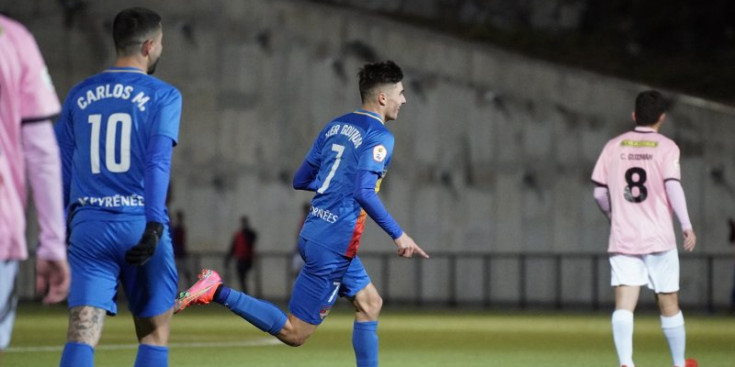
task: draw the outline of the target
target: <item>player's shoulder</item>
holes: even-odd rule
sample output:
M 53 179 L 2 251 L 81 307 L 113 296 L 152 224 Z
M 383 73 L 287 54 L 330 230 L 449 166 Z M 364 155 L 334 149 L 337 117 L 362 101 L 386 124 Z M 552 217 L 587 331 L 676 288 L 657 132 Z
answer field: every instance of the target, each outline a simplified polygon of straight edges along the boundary
M 0 14 L 0 35 L 6 35 L 13 39 L 20 37 L 33 37 L 30 31 L 21 23 L 16 20 Z
M 675 141 L 671 138 L 665 135 L 658 133 L 656 133 L 657 136 L 659 140 L 660 144 L 670 147 L 677 147 L 677 145 Z
M 156 104 L 161 105 L 180 105 L 182 102 L 182 95 L 178 88 L 166 82 L 151 75 L 145 74 L 138 74 L 135 84 L 140 88 L 147 90 L 148 95 L 153 97 Z
M 36 58 L 37 56 L 33 50 L 37 50 L 38 47 L 34 36 L 23 24 L 9 17 L 4 17 L 0 15 L 0 37 L 7 39 L 17 57 L 22 61 L 27 63 L 29 58 Z
M 156 77 L 151 75 L 144 74 L 140 76 L 140 82 L 145 85 L 156 91 L 159 96 L 164 96 L 169 95 L 181 97 L 181 93 L 178 88 Z

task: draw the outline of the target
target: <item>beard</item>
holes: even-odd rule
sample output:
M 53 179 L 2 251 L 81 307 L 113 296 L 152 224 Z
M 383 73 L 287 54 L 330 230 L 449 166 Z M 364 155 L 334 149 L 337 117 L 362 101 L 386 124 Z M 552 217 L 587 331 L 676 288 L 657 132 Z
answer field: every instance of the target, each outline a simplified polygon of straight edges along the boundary
M 147 74 L 150 75 L 154 74 L 156 70 L 156 68 L 160 59 L 160 57 L 159 57 L 150 65 L 149 65 L 147 70 Z

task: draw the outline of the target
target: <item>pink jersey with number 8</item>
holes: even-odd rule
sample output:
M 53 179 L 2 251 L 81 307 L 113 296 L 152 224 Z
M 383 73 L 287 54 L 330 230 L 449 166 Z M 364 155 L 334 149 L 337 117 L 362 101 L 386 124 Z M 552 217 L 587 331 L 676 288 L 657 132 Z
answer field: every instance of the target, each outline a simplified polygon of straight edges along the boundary
M 608 252 L 627 254 L 647 254 L 665 251 L 676 248 L 671 206 L 666 193 L 665 180 L 680 180 L 679 148 L 672 140 L 647 127 L 636 127 L 634 131 L 627 132 L 610 140 L 604 148 L 597 161 L 591 178 L 595 184 L 607 187 L 609 191 L 612 216 Z

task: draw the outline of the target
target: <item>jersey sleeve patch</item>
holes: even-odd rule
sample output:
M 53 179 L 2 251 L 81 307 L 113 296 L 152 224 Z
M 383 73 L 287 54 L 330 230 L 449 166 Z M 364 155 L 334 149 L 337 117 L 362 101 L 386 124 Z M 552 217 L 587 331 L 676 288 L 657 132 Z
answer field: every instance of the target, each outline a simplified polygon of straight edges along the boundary
M 384 145 L 378 145 L 373 148 L 373 159 L 377 162 L 383 162 L 386 158 L 388 153 L 387 150 Z

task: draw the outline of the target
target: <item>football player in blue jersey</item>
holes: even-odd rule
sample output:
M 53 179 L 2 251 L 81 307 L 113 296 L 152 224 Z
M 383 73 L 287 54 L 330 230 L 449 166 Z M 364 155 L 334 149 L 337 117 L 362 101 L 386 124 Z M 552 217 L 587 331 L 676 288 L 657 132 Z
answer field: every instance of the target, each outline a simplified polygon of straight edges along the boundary
M 60 365 L 79 367 L 93 366 L 94 349 L 100 339 L 105 314 L 116 315 L 116 289 L 119 281 L 127 296 L 139 343 L 135 366 L 167 366 L 169 326 L 176 294 L 177 276 L 168 227 L 169 220 L 165 202 L 169 181 L 172 150 L 177 141 L 181 114 L 181 94 L 176 88 L 152 76 L 162 51 L 162 17 L 149 9 L 131 8 L 119 12 L 113 22 L 113 35 L 117 56 L 114 66 L 79 83 L 69 93 L 55 128 L 61 151 L 64 196 L 70 230 L 68 255 L 72 273 L 71 288 L 68 303 L 70 314 L 67 338 Z
M 355 351 L 357 366 L 378 366 L 377 320 L 382 306 L 382 299 L 357 255 L 358 248 L 367 214 L 394 240 L 398 255 L 405 257 L 420 256 L 429 257 L 400 227 L 387 211 L 376 194 L 390 162 L 394 144 L 393 134 L 385 127 L 385 122 L 396 119 L 402 105 L 406 103 L 402 81 L 403 75 L 400 67 L 390 61 L 364 65 L 359 74 L 359 85 L 362 102 L 360 109 L 335 119 L 326 125 L 319 134 L 294 178 L 294 189 L 315 191 L 311 207 L 300 234 L 299 250 L 305 264 L 295 281 L 287 315 L 271 304 L 224 286 L 216 271 L 205 269 L 199 276 L 200 280 L 185 292 L 181 293 L 176 303 L 175 313 L 193 304 L 206 304 L 212 301 L 222 304 L 258 328 L 275 336 L 287 345 L 301 346 L 324 319 L 339 296 L 347 297 L 356 309 L 353 333 L 353 346 Z

